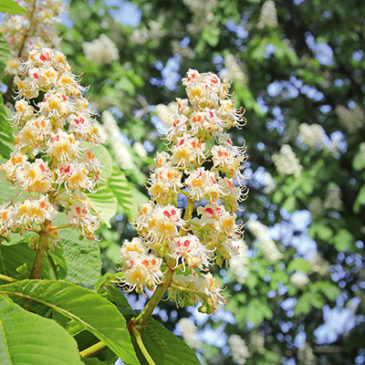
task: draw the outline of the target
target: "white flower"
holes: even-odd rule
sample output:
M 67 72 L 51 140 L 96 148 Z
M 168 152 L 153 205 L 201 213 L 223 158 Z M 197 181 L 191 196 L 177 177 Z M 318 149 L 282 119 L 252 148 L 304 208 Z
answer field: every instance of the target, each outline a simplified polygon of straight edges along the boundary
M 230 82 L 233 81 L 239 83 L 243 85 L 247 84 L 248 80 L 246 79 L 248 78 L 244 70 L 243 65 L 238 64 L 235 58 L 232 54 L 229 54 L 224 57 L 224 63 L 225 69 L 221 71 L 220 75 L 224 81 Z
M 160 284 L 164 274 L 160 270 L 162 262 L 162 259 L 152 254 L 148 254 L 147 248 L 139 238 L 135 238 L 131 241 L 124 241 L 121 251 L 122 269 L 124 276 L 122 283 L 130 286 L 129 292 L 135 289 L 139 292 L 143 292 L 145 285 L 151 290 L 153 290 L 156 284 Z
M 86 59 L 93 61 L 99 65 L 111 63 L 119 58 L 118 50 L 112 40 L 106 35 L 102 34 L 96 39 L 90 42 L 83 42 L 83 48 Z
M 275 165 L 279 173 L 289 175 L 293 175 L 299 177 L 302 171 L 302 167 L 299 162 L 291 148 L 289 144 L 284 144 L 281 148 L 280 153 L 274 154 L 272 158 Z
M 147 157 L 147 152 L 142 143 L 141 143 L 137 141 L 133 145 L 134 150 L 135 150 L 139 157 L 143 158 L 142 159 Z
M 291 275 L 290 280 L 291 283 L 298 288 L 301 289 L 307 285 L 309 281 L 309 280 L 308 276 L 301 272 L 295 272 L 295 273 Z
M 246 256 L 247 247 L 244 241 L 243 240 L 233 241 L 232 245 L 238 247 L 239 254 L 233 256 L 229 261 L 229 267 L 230 271 L 234 274 L 234 276 L 238 283 L 244 283 L 248 274 L 248 270 L 247 266 L 248 260 Z
M 104 129 L 108 136 L 108 140 L 112 146 L 114 154 L 116 161 L 120 167 L 124 170 L 135 169 L 136 167 L 133 161 L 132 156 L 124 142 L 122 136 L 121 132 L 111 112 L 105 110 L 102 115 L 102 120 Z
M 174 118 L 177 112 L 177 104 L 176 102 L 172 102 L 167 105 L 161 104 L 156 105 L 155 111 L 159 119 L 167 126 L 172 126 L 173 122 L 174 122 Z
M 261 11 L 259 21 L 257 25 L 258 28 L 263 28 L 267 26 L 272 27 L 277 27 L 278 23 L 277 14 L 275 3 L 275 2 L 271 0 L 266 0 L 268 1 L 265 1 L 261 9 Z
M 299 127 L 299 135 L 302 139 L 304 143 L 310 147 L 326 148 L 325 147 L 324 140 L 327 136 L 326 133 L 322 127 L 318 124 L 312 124 L 310 125 L 306 123 L 302 123 Z
M 208 267 L 209 265 L 209 259 L 208 254 L 211 253 L 199 240 L 195 235 L 188 234 L 187 236 L 180 237 L 176 237 L 171 241 L 170 248 L 170 257 L 176 260 L 176 266 L 178 265 L 181 259 L 183 259 L 182 263 L 185 269 L 185 263 L 190 268 L 202 270 L 203 266 Z
M 364 125 L 365 119 L 365 114 L 361 107 L 358 105 L 356 103 L 353 109 L 349 109 L 341 105 L 336 106 L 335 111 L 341 122 L 351 135 L 357 132 Z
M 298 351 L 298 365 L 313 365 L 316 361 L 315 356 L 312 349 L 311 345 L 307 343 L 305 343 Z
M 246 362 L 246 360 L 250 355 L 248 348 L 245 341 L 238 335 L 234 334 L 229 337 L 228 342 L 234 362 L 239 365 L 244 365 Z
M 325 209 L 342 210 L 342 203 L 341 196 L 342 198 L 341 190 L 336 184 L 332 183 L 330 183 L 327 190 L 327 195 L 324 201 L 323 205 Z
M 178 323 L 177 325 L 180 330 L 181 330 L 183 339 L 189 347 L 194 348 L 192 349 L 197 349 L 201 348 L 202 344 L 200 340 L 198 340 L 196 335 L 198 330 L 194 323 L 190 320 L 186 318 L 182 318 Z
M 264 225 L 258 221 L 251 221 L 250 219 L 248 227 L 251 232 L 258 238 L 260 248 L 265 258 L 271 263 L 282 258 L 282 255 L 275 245 L 275 243 L 269 236 L 268 228 Z

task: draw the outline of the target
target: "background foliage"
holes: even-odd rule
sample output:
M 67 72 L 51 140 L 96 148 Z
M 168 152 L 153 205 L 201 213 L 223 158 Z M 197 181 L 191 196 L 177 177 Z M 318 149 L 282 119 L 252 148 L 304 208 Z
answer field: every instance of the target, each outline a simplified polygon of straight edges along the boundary
M 250 193 L 241 217 L 242 221 L 257 220 L 267 226 L 282 256 L 279 260 L 268 260 L 256 235 L 246 228 L 245 241 L 248 247 L 245 278 L 239 282 L 234 272 L 228 269 L 218 272 L 227 288 L 228 304 L 214 316 L 201 316 L 190 310 L 176 309 L 166 302 L 161 303 L 159 314 L 166 327 L 173 331 L 179 319 L 193 313 L 191 320 L 199 324 L 198 336 L 202 343 L 196 350 L 203 364 L 280 364 L 344 364 L 363 363 L 365 354 L 361 341 L 364 331 L 364 274 L 362 253 L 364 245 L 365 157 L 359 146 L 364 140 L 365 119 L 364 114 L 365 57 L 361 46 L 365 38 L 365 4 L 355 1 L 303 1 L 275 0 L 278 24 L 259 26 L 264 2 L 253 0 L 240 1 L 228 0 L 199 2 L 201 8 L 189 1 L 94 1 L 72 0 L 59 28 L 63 41 L 62 46 L 76 74 L 84 72 L 83 85 L 90 85 L 88 96 L 100 114 L 106 110 L 111 111 L 118 122 L 133 163 L 131 168 L 120 171 L 111 144 L 104 152 L 106 164 L 104 188 L 88 198 L 105 220 L 100 247 L 76 241 L 67 230 L 62 238 L 63 246 L 48 254 L 49 263 L 43 269 L 43 279 L 60 278 L 92 288 L 100 277 L 100 257 L 103 262 L 102 273 L 113 271 L 122 241 L 136 235 L 128 220 L 132 218 L 138 204 L 146 199 L 145 182 L 154 153 L 164 147 L 158 130 L 166 128 L 155 112 L 155 105 L 168 103 L 184 95 L 179 80 L 189 68 L 218 73 L 226 69 L 225 56 L 232 55 L 245 77 L 232 82 L 237 104 L 246 107 L 247 125 L 232 136 L 236 144 L 246 144 L 249 153 Z M 24 279 L 30 264 L 21 259 L 32 255 L 23 236 L 12 241 L 17 247 L 10 255 L 9 244 L 0 245 L 1 273 Z M 117 45 L 119 59 L 103 65 L 85 57 L 83 44 L 98 38 L 104 33 Z M 279 173 L 272 159 L 285 143 L 290 145 L 303 168 L 300 177 Z M 307 146 L 299 132 L 301 123 L 320 124 L 328 136 L 324 145 Z M 247 343 L 249 354 L 239 363 L 227 341 L 235 333 Z M 11 149 L 11 130 L 2 121 L 0 135 L 0 154 L 6 159 Z M 154 346 L 153 339 L 163 342 L 163 328 L 154 320 L 142 335 L 150 340 L 151 354 Z M 308 275 L 309 282 L 301 287 L 293 283 L 292 276 L 298 272 Z M 76 339 L 86 347 L 94 342 L 79 329 Z M 141 157 L 133 147 L 136 142 L 141 142 L 149 154 Z M 127 294 L 134 310 L 144 300 Z M 16 284 L 6 284 L 0 292 L 16 292 Z M 62 324 L 58 311 L 52 310 L 49 316 Z M 0 309 L 15 306 L 3 298 Z M 115 361 L 115 357 L 104 354 L 100 361 Z M 113 321 L 117 313 L 109 313 L 107 321 Z M 76 305 L 82 305 L 81 289 Z M 112 294 L 106 289 L 102 290 L 105 298 Z M 173 362 L 166 354 L 166 365 Z M 178 346 L 168 342 L 159 346 Z M 269 185 L 267 172 L 273 179 Z M 0 194 L 5 202 L 7 195 Z M 52 272 L 56 262 L 57 272 Z M 0 48 L 7 48 L 2 41 Z M 39 307 L 39 314 L 46 309 Z M 91 331 L 93 336 L 104 339 Z M 6 112 L 1 104 L 2 115 Z

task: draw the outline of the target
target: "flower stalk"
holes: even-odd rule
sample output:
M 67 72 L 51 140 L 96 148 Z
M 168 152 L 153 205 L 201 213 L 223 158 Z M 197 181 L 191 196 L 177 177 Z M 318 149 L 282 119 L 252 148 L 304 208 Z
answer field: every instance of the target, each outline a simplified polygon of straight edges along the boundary
M 46 222 L 44 230 L 39 233 L 39 235 L 38 244 L 37 244 L 35 257 L 33 263 L 33 265 L 30 276 L 30 279 L 40 279 L 41 269 L 42 269 L 42 265 L 47 247 L 48 245 L 48 236 L 49 232 L 48 228 L 50 224 L 49 220 L 48 222 Z

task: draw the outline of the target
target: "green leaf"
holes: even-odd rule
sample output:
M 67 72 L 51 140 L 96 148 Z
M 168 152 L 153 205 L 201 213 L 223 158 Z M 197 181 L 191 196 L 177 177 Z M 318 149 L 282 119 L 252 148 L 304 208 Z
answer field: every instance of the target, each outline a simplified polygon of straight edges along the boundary
M 311 293 L 320 292 L 324 294 L 329 300 L 334 300 L 341 294 L 341 290 L 334 284 L 329 282 L 323 281 L 318 281 L 314 283 L 313 283 L 310 288 Z
M 24 277 L 29 277 L 30 271 L 32 267 L 35 255 L 34 250 L 28 247 L 27 241 L 22 243 L 10 246 L 2 245 L 0 247 L 0 271 L 1 273 L 20 280 L 26 278 Z M 56 275 L 53 270 L 47 255 L 43 262 L 41 273 L 41 278 L 48 279 L 50 278 L 55 279 Z M 19 268 L 25 266 L 28 271 L 25 276 L 25 272 L 19 272 Z
M 26 280 L 0 286 L 0 293 L 32 300 L 44 305 L 81 324 L 84 328 L 106 344 L 114 353 L 121 357 L 125 363 L 133 365 L 138 363 L 129 335 L 124 318 L 114 305 L 96 293 L 92 291 L 67 282 L 48 280 Z
M 272 316 L 272 312 L 268 306 L 265 303 L 258 299 L 254 299 L 249 302 L 247 309 L 247 320 L 249 321 L 255 326 L 259 325 L 264 319 L 265 318 L 271 318 Z
M 360 150 L 355 156 L 353 160 L 353 166 L 355 170 L 363 170 L 361 169 L 365 168 L 365 159 L 362 154 Z
M 0 94 L 0 155 L 7 159 L 8 159 L 13 148 L 12 143 L 13 141 L 12 130 L 9 123 L 10 113 L 3 103 L 3 99 Z M 4 48 L 3 44 L 0 33 L 0 80 L 1 78 L 1 74 L 4 66 L 3 62 L 7 63 L 6 62 L 8 54 L 7 53 L 3 54 Z M 8 43 L 5 41 L 6 45 Z
M 202 39 L 204 39 L 206 43 L 212 47 L 215 47 L 218 43 L 219 42 L 220 30 L 218 27 L 208 27 L 204 29 L 202 35 L 201 34 Z
M 131 214 L 131 210 L 133 206 L 133 196 L 127 180 L 124 173 L 114 165 L 112 173 L 109 178 L 107 182 L 109 188 L 113 192 L 117 199 L 119 204 L 123 209 L 123 213 L 125 213 L 129 218 Z
M 352 249 L 355 240 L 354 239 L 350 232 L 344 229 L 340 229 L 337 233 L 336 231 L 336 235 L 334 238 L 334 243 L 337 250 L 341 252 L 347 251 Z
M 75 236 L 75 232 L 70 229 L 63 229 L 60 235 L 60 239 L 63 246 L 63 250 L 67 273 L 65 279 L 66 280 L 89 287 L 93 287 L 101 275 L 101 259 L 99 246 L 94 242 L 84 240 L 80 240 L 73 238 Z
M 0 12 L 4 12 L 12 14 L 27 14 L 27 11 L 18 4 L 13 0 L 2 0 L 0 6 Z
M 27 364 L 30 365 L 71 365 L 82 364 L 78 351 L 76 341 L 58 324 L 53 320 L 40 317 L 23 309 L 5 296 L 1 295 L 0 298 L 0 364 L 5 365 Z
M 304 273 L 306 273 L 311 269 L 312 265 L 310 262 L 300 258 L 299 258 L 291 261 L 288 266 L 288 271 L 300 271 Z
M 91 206 L 100 217 L 109 229 L 111 227 L 110 220 L 116 214 L 118 206 L 117 198 L 116 197 L 106 183 L 105 183 L 98 188 L 100 189 L 93 193 L 86 193 L 84 194 L 89 202 Z
M 2 74 L 7 64 L 7 63 L 9 56 L 9 46 L 6 40 L 3 35 L 3 34 L 0 33 L 0 75 Z M 1 4 L 0 6 L 1 8 Z
M 194 351 L 179 338 L 174 335 L 158 322 L 152 318 L 150 318 L 147 326 L 140 330 L 143 342 L 148 352 L 157 365 L 195 365 L 193 364 L 199 365 L 200 363 L 195 354 Z M 142 354 L 139 354 L 142 364 L 146 364 Z
M 135 186 L 131 186 L 132 191 L 134 200 L 133 201 L 133 205 L 131 213 L 132 217 L 137 215 L 139 210 L 140 205 L 144 204 L 145 203 L 149 200 L 147 196 L 139 191 Z M 133 223 L 133 218 L 132 221 Z
M 355 201 L 353 208 L 354 212 L 358 213 L 362 204 L 363 206 L 365 203 L 365 184 L 361 189 Z
M 101 181 L 107 181 L 111 174 L 113 169 L 113 162 L 109 152 L 103 145 L 99 144 L 95 146 L 94 146 L 90 144 L 85 144 L 92 149 L 94 153 L 96 158 L 100 161 L 101 167 L 101 171 L 100 175 Z
M 62 279 L 91 288 L 94 286 L 101 276 L 101 261 L 99 245 L 94 241 L 84 240 L 80 240 L 73 229 L 69 228 L 64 228 L 59 230 L 59 241 L 62 247 L 58 253 L 58 255 L 51 255 L 64 270 L 65 274 Z M 55 225 L 62 225 L 66 224 L 66 218 L 64 213 L 58 213 Z
M 304 293 L 298 300 L 296 306 L 295 304 L 294 313 L 295 315 L 306 314 L 310 311 L 311 307 L 312 297 L 309 293 Z
M 288 212 L 293 212 L 295 210 L 296 206 L 296 197 L 292 195 L 291 195 L 284 201 L 283 206 L 283 207 L 287 209 Z
M 139 313 L 138 312 L 132 309 L 127 300 L 127 299 L 120 289 L 109 283 L 102 288 L 102 289 L 100 294 L 107 299 L 116 305 L 116 306 L 121 313 L 126 316 L 131 316 L 136 315 Z

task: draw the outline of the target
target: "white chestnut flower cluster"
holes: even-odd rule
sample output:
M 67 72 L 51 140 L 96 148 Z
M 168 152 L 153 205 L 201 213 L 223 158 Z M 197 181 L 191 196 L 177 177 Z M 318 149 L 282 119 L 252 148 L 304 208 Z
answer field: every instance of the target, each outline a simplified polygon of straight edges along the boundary
M 40 229 L 55 218 L 59 206 L 63 206 L 68 218 L 69 224 L 80 229 L 86 238 L 95 239 L 95 231 L 99 226 L 99 219 L 91 213 L 83 195 L 84 191 L 94 191 L 97 185 L 100 173 L 100 163 L 92 147 L 100 142 L 99 130 L 93 119 L 93 114 L 86 99 L 82 96 L 83 90 L 72 73 L 65 56 L 61 52 L 46 48 L 35 48 L 29 52 L 28 59 L 23 65 L 23 73 L 15 78 L 18 88 L 18 99 L 15 104 L 15 109 L 13 125 L 14 129 L 14 148 L 9 160 L 0 166 L 8 181 L 17 186 L 20 190 L 32 193 L 35 199 L 12 205 L 6 204 L 1 207 L 0 224 L 2 236 L 7 230 L 18 231 L 36 228 L 34 224 Z M 39 97 L 40 102 L 35 101 Z
M 102 114 L 102 126 L 108 141 L 113 149 L 113 154 L 118 165 L 122 170 L 135 169 L 136 165 L 134 164 L 132 156 L 128 149 L 123 140 L 122 134 L 115 119 L 113 115 L 110 111 L 104 111 Z
M 246 244 L 243 240 L 238 240 L 235 244 L 234 246 L 238 247 L 238 254 L 233 256 L 229 261 L 229 268 L 232 273 L 233 273 L 235 280 L 239 283 L 243 284 L 246 280 L 246 278 L 248 274 L 248 266 L 247 268 L 248 260 L 246 253 L 248 248 Z
M 308 145 L 310 147 L 316 147 L 320 149 L 322 149 L 326 148 L 324 141 L 327 136 L 326 132 L 324 131 L 323 127 L 318 124 L 311 124 L 303 123 L 299 125 L 299 135 L 301 138 L 304 144 Z
M 107 64 L 111 63 L 119 58 L 119 54 L 117 48 L 111 39 L 107 35 L 103 34 L 96 39 L 90 42 L 84 42 L 82 46 L 86 59 L 92 61 L 96 64 L 99 65 Z
M 178 327 L 181 329 L 183 339 L 186 344 L 193 349 L 200 349 L 202 345 L 202 342 L 198 339 L 196 334 L 197 334 L 198 329 L 196 326 L 190 319 L 186 318 L 182 318 L 178 323 Z
M 246 195 L 242 172 L 246 156 L 244 148 L 233 146 L 230 136 L 224 131 L 228 128 L 240 126 L 243 119 L 242 113 L 234 108 L 233 101 L 228 98 L 229 85 L 210 72 L 202 74 L 195 70 L 189 70 L 183 81 L 189 99 L 177 99 L 177 112 L 171 116 L 171 128 L 168 132 L 166 138 L 170 146 L 168 151 L 158 153 L 155 159 L 156 167 L 151 175 L 148 190 L 152 200 L 141 206 L 135 225 L 140 238 L 125 242 L 122 249 L 122 270 L 124 274 L 123 284 L 141 293 L 146 286 L 151 290 L 166 278 L 167 273 L 172 274 L 169 295 L 180 306 L 193 305 L 198 302 L 202 302 L 201 311 L 210 313 L 215 311 L 218 305 L 224 302 L 217 282 L 209 272 L 209 268 L 214 262 L 220 265 L 237 254 L 237 242 L 240 238 L 241 229 L 236 223 L 236 212 Z M 138 250 L 128 248 L 138 242 Z M 179 205 L 181 199 L 185 199 L 188 203 Z M 146 264 L 153 259 L 156 265 Z
M 267 27 L 272 27 L 274 28 L 278 26 L 277 12 L 275 2 L 272 0 L 266 0 L 263 5 L 261 9 L 259 21 L 257 25 L 257 27 L 261 29 Z
M 165 15 L 160 15 L 156 20 L 152 20 L 148 21 L 146 25 L 142 25 L 142 27 L 136 29 L 131 33 L 130 37 L 130 41 L 137 44 L 143 44 L 150 40 L 153 41 L 157 41 L 161 38 L 166 34 L 166 30 L 164 28 L 164 24 L 166 20 Z
M 241 365 L 245 364 L 247 359 L 250 355 L 250 353 L 246 344 L 245 340 L 240 337 L 239 335 L 234 334 L 229 337 L 228 342 L 231 352 L 232 357 L 235 364 Z
M 229 54 L 224 57 L 224 63 L 225 69 L 220 72 L 220 75 L 224 81 L 231 82 L 236 82 L 240 84 L 245 85 L 248 83 L 248 77 L 246 73 L 242 64 L 237 63 L 236 59 L 235 58 L 232 54 Z
M 309 279 L 307 275 L 303 273 L 298 271 L 298 272 L 293 273 L 290 278 L 290 282 L 296 287 L 300 289 L 304 288 L 309 282 Z
M 196 34 L 198 35 L 202 32 L 205 27 L 210 26 L 214 26 L 215 24 L 214 14 L 212 10 L 218 5 L 218 0 L 194 1 L 196 0 L 183 0 L 184 4 L 188 7 L 191 12 L 193 16 L 192 19 L 192 23 L 188 25 L 188 29 L 192 34 Z
M 163 122 L 165 126 L 170 127 L 171 127 L 175 116 L 177 112 L 177 104 L 176 102 L 172 102 L 167 105 L 161 104 L 156 105 L 155 110 L 157 117 Z
M 299 162 L 292 149 L 289 144 L 284 144 L 281 148 L 279 153 L 274 154 L 272 158 L 277 170 L 280 174 L 289 175 L 293 175 L 299 177 L 302 171 L 302 167 Z
M 297 353 L 298 365 L 311 365 L 315 363 L 316 361 L 316 357 L 310 344 L 308 343 L 304 343 L 304 345 L 300 348 L 299 348 Z
M 342 210 L 343 205 L 342 200 L 342 195 L 340 187 L 333 183 L 330 183 L 327 190 L 327 194 L 323 204 L 324 209 L 331 209 L 339 211 Z
M 269 237 L 268 228 L 264 225 L 258 221 L 250 220 L 248 227 L 251 232 L 258 240 L 260 248 L 264 256 L 269 263 L 273 263 L 278 260 L 282 258 L 282 254 L 277 248 L 275 242 Z
M 354 108 L 350 109 L 345 107 L 346 106 L 340 105 L 336 106 L 335 111 L 340 121 L 350 134 L 354 134 L 364 126 L 365 122 L 365 114 L 363 110 L 359 105 L 355 104 Z
M 62 0 L 20 0 L 16 2 L 26 10 L 26 14 L 6 14 L 2 25 L 0 28 L 0 32 L 4 34 L 5 38 L 9 44 L 11 53 L 5 71 L 12 75 L 18 75 L 20 68 L 21 58 L 27 55 L 28 52 L 35 47 L 45 47 L 58 49 L 61 41 L 56 30 L 56 24 L 59 23 L 59 16 L 62 10 Z

